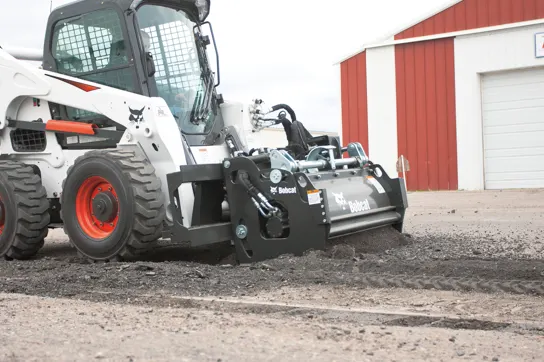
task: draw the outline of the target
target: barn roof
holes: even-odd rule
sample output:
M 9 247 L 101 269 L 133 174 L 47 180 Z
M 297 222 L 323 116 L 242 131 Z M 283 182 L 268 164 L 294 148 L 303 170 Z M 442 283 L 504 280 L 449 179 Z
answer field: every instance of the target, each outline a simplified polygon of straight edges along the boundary
M 431 9 L 414 19 L 412 19 L 401 26 L 397 28 L 386 36 L 378 38 L 374 41 L 367 44 L 364 44 L 354 51 L 346 55 L 334 64 L 338 64 L 360 53 L 364 52 L 367 46 L 377 44 L 394 40 L 394 36 L 430 18 L 455 5 L 463 1 L 464 0 L 450 0 L 449 2 L 443 3 L 436 7 Z

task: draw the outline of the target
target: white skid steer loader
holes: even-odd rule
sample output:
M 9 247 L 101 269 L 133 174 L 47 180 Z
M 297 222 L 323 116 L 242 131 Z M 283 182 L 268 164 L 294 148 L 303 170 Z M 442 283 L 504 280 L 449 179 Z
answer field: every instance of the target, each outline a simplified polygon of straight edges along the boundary
M 299 255 L 310 249 L 324 249 L 328 239 L 389 225 L 401 232 L 407 200 L 403 179 L 389 177 L 381 167 L 368 159 L 360 143 L 354 142 L 343 147 L 337 137 L 311 137 L 289 106 L 282 104 L 268 108 L 258 99 L 245 109 L 241 104 L 226 102 L 216 91 L 219 81 L 219 66 L 214 73 L 208 60 L 207 48 L 211 43 L 218 53 L 211 25 L 206 20 L 210 10 L 210 0 L 80 0 L 54 10 L 49 17 L 40 67 L 33 67 L 22 59 L 33 59 L 28 52 L 22 55 L 0 48 L 0 255 L 10 259 L 29 259 L 41 248 L 50 228 L 63 228 L 73 245 L 83 256 L 96 261 L 118 260 L 144 254 L 160 240 L 187 243 L 194 247 L 231 241 L 239 262 L 254 262 L 289 253 Z M 283 124 L 288 142 L 285 148 L 267 149 L 250 140 L 264 127 Z M 211 37 L 203 34 L 204 26 L 209 26 Z

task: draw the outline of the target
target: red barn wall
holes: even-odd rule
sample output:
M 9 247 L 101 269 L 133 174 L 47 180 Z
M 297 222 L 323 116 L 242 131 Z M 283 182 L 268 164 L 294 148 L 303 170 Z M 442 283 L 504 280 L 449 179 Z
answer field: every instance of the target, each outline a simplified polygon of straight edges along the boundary
M 455 96 L 454 45 L 454 38 L 442 39 L 395 45 L 395 62 L 397 101 L 397 132 L 399 156 L 404 153 L 410 163 L 411 171 L 406 174 L 408 190 L 457 190 L 458 186 Z M 544 18 L 544 0 L 465 0 L 395 35 L 395 40 L 495 26 Z M 342 118 L 344 144 L 351 141 L 360 141 L 370 155 L 372 150 L 368 148 L 368 132 L 366 51 L 341 63 Z
M 455 99 L 454 52 L 453 38 L 397 45 L 395 49 L 397 104 L 397 132 L 399 157 L 404 154 L 410 164 L 410 172 L 406 173 L 407 189 L 412 190 L 454 190 L 458 189 L 457 173 L 456 124 Z
M 342 113 L 342 128 L 343 144 L 345 145 L 350 142 L 360 142 L 369 155 L 368 142 L 368 126 L 367 91 L 366 54 L 364 51 L 341 64 L 341 91 L 342 95 L 341 99 Z
M 450 32 L 468 30 L 485 27 L 502 25 L 512 23 L 534 20 L 544 18 L 544 0 L 465 0 L 445 10 L 396 35 L 395 40 L 405 39 L 415 37 L 432 35 Z

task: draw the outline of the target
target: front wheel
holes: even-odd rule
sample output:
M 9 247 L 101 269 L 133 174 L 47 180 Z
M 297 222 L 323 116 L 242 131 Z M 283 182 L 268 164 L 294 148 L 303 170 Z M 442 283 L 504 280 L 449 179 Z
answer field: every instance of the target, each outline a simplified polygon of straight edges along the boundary
M 99 261 L 120 260 L 139 255 L 150 249 L 162 234 L 165 215 L 164 199 L 161 188 L 161 181 L 155 174 L 155 170 L 144 155 L 135 150 L 100 150 L 89 152 L 78 158 L 69 170 L 63 185 L 63 192 L 61 198 L 61 214 L 64 225 L 64 230 L 77 250 L 85 257 Z

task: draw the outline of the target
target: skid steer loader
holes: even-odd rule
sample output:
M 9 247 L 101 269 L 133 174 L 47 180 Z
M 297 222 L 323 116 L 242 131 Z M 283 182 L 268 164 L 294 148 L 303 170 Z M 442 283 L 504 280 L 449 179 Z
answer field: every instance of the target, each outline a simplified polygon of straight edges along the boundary
M 220 81 L 219 67 L 213 72 L 207 49 L 212 44 L 218 64 L 217 48 L 210 23 L 206 21 L 210 8 L 210 0 L 79 0 L 56 9 L 49 15 L 43 50 L 39 57 L 0 49 L 0 255 L 10 259 L 28 259 L 38 253 L 50 228 L 63 228 L 73 246 L 85 257 L 95 261 L 117 260 L 144 254 L 160 240 L 183 242 L 195 247 L 217 243 L 231 243 L 239 262 L 254 262 L 289 254 L 299 255 L 310 249 L 324 249 L 329 239 L 388 225 L 402 231 L 407 199 L 402 179 L 389 177 L 381 166 L 370 161 L 360 143 L 353 142 L 344 146 L 334 137 L 312 137 L 290 107 L 284 104 L 268 107 L 259 99 L 247 106 L 227 101 L 216 91 Z M 282 124 L 288 141 L 284 148 L 269 149 L 259 146 L 259 129 Z M 42 60 L 42 67 L 35 67 L 23 60 Z

